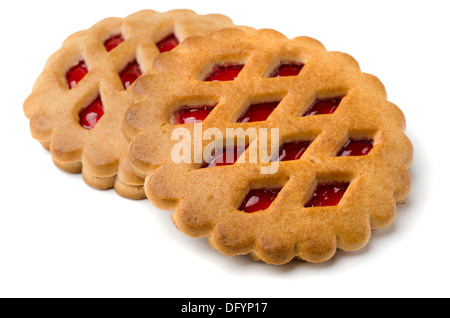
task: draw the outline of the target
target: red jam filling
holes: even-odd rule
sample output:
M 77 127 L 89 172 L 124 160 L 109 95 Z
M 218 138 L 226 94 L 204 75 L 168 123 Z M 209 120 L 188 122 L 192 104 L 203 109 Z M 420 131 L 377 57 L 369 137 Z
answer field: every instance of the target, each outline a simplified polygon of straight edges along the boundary
M 192 107 L 183 107 L 176 111 L 174 115 L 174 124 L 181 124 L 200 123 L 205 120 L 209 113 L 213 110 L 214 106 L 208 106 L 204 105 L 206 106 Z
M 216 66 L 210 74 L 206 77 L 204 81 L 234 81 L 241 71 L 243 69 L 244 65 L 230 65 L 228 66 Z
M 84 109 L 80 111 L 79 116 L 79 122 L 82 127 L 88 130 L 90 130 L 94 128 L 94 127 L 103 115 L 104 114 L 104 110 L 102 102 L 100 97 L 96 97 L 98 98 L 95 100 L 89 105 Z
M 138 77 L 142 75 L 142 72 L 139 65 L 136 61 L 132 61 L 134 62 L 129 63 L 124 70 L 120 73 L 120 77 L 121 79 L 125 89 L 128 89 L 134 82 Z
M 119 35 L 114 35 L 104 42 L 104 46 L 105 46 L 107 52 L 111 51 L 113 49 L 123 42 L 124 40 L 121 34 L 117 34 Z
M 327 183 L 319 184 L 315 190 L 311 198 L 305 207 L 314 207 L 333 206 L 338 205 L 347 189 L 350 183 L 342 182 L 333 182 L 331 183 Z
M 316 100 L 313 104 L 306 112 L 303 116 L 310 116 L 326 114 L 331 114 L 335 112 L 339 105 L 342 99 L 343 98 L 331 98 L 333 99 Z
M 368 154 L 371 150 L 373 147 L 373 140 L 356 140 L 350 139 L 346 144 L 339 152 L 336 156 L 364 156 Z
M 267 209 L 276 198 L 278 195 L 281 189 L 257 189 L 255 190 L 251 190 L 247 195 L 240 206 L 239 210 L 249 213 L 255 212 Z
M 234 147 L 227 147 L 223 148 L 223 150 L 215 152 L 203 165 L 202 168 L 207 168 L 219 166 L 231 165 L 235 163 L 241 155 L 245 152 L 245 148 L 241 148 L 236 146 Z
M 278 154 L 274 157 L 273 161 L 282 161 L 297 160 L 301 158 L 306 150 L 309 146 L 311 142 L 302 141 L 298 141 L 300 142 L 295 142 L 283 144 L 279 149 Z
M 88 70 L 85 62 L 80 60 L 79 64 L 78 64 L 70 69 L 69 70 L 66 74 L 67 84 L 68 82 L 69 89 L 71 89 L 76 86 L 79 81 L 88 73 Z
M 278 106 L 279 102 L 270 102 L 272 103 L 267 103 L 257 104 L 251 105 L 243 115 L 239 118 L 237 122 L 240 123 L 254 122 L 261 121 L 265 121 L 277 106 Z
M 156 44 L 160 53 L 167 52 L 172 50 L 179 45 L 179 41 L 178 40 L 175 36 L 176 35 L 172 34 L 170 35 Z
M 270 77 L 274 78 L 279 77 L 293 76 L 297 76 L 303 68 L 304 64 L 287 63 L 285 64 L 281 64 L 273 73 Z

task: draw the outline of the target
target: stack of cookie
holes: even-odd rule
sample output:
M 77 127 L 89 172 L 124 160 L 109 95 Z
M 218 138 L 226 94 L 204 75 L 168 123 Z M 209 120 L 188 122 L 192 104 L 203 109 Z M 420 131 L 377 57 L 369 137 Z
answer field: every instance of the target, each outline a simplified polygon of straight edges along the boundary
M 199 15 L 189 10 L 175 10 L 162 13 L 144 10 L 123 18 L 107 18 L 89 29 L 71 35 L 48 61 L 24 104 L 25 115 L 29 118 L 32 136 L 50 151 L 55 165 L 68 172 L 81 173 L 87 184 L 99 189 L 114 188 L 121 196 L 132 199 L 148 199 L 159 208 L 171 210 L 173 223 L 182 232 L 193 237 L 207 237 L 211 246 L 227 256 L 249 254 L 252 258 L 272 264 L 285 264 L 295 257 L 310 262 L 322 262 L 331 258 L 338 248 L 349 251 L 361 248 L 369 241 L 371 230 L 388 226 L 395 218 L 396 204 L 407 197 L 410 187 L 409 167 L 412 160 L 412 145 L 404 134 L 405 120 L 399 108 L 387 101 L 385 89 L 376 77 L 361 72 L 357 62 L 347 54 L 327 51 L 321 43 L 309 37 L 288 38 L 276 31 L 234 25 L 229 18 L 219 14 Z

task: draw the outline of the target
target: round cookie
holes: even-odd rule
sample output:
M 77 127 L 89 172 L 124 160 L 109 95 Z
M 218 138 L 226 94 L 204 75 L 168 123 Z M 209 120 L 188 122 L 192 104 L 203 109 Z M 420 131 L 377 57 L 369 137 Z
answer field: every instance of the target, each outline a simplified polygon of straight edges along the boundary
M 233 27 L 232 21 L 226 16 L 216 14 L 199 15 L 189 10 L 176 10 L 160 13 L 150 10 L 143 10 L 123 18 L 108 18 L 96 24 L 89 29 L 75 33 L 66 39 L 61 48 L 50 57 L 35 84 L 31 94 L 24 103 L 24 113 L 30 120 L 31 135 L 50 151 L 55 165 L 68 172 L 76 173 L 81 172 L 86 183 L 98 189 L 114 188 L 122 196 L 134 199 L 140 199 L 145 197 L 142 177 L 135 174 L 126 159 L 128 140 L 123 136 L 121 126 L 123 115 L 131 104 L 133 82 L 140 76 L 149 71 L 154 60 L 160 53 L 170 51 L 186 38 L 193 35 L 208 35 L 224 27 Z
M 395 218 L 396 204 L 408 195 L 410 188 L 409 168 L 413 153 L 412 145 L 404 133 L 405 119 L 399 108 L 387 101 L 385 88 L 377 77 L 361 72 L 357 62 L 347 54 L 327 51 L 321 43 L 308 37 L 289 39 L 272 29 L 247 32 L 235 29 L 223 29 L 211 37 L 197 36 L 189 38 L 174 51 L 158 56 L 155 61 L 153 73 L 139 78 L 135 84 L 136 103 L 127 111 L 123 125 L 124 134 L 132 141 L 129 148 L 129 159 L 133 169 L 146 176 L 145 191 L 148 198 L 158 207 L 171 210 L 172 221 L 181 232 L 193 237 L 206 237 L 212 247 L 229 256 L 246 254 L 270 264 L 284 264 L 295 258 L 320 263 L 331 258 L 338 248 L 348 251 L 359 249 L 368 243 L 372 230 L 389 226 Z

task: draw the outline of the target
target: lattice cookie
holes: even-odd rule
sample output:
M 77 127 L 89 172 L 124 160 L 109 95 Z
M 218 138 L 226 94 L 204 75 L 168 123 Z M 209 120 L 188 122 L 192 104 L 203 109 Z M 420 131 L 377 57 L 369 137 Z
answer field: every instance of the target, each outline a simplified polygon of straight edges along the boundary
M 130 140 L 129 158 L 133 167 L 147 176 L 145 186 L 146 195 L 158 207 L 172 210 L 172 220 L 178 229 L 191 237 L 207 237 L 211 246 L 229 256 L 245 254 L 272 264 L 285 264 L 295 257 L 311 262 L 320 262 L 330 259 L 338 248 L 349 251 L 361 248 L 369 241 L 371 230 L 386 227 L 394 220 L 397 203 L 406 197 L 410 188 L 409 166 L 412 160 L 412 145 L 404 134 L 405 122 L 402 112 L 386 99 L 385 89 L 376 77 L 361 72 L 357 62 L 347 54 L 327 51 L 320 42 L 307 37 L 289 38 L 273 30 L 260 30 L 252 32 L 228 29 L 219 31 L 211 37 L 190 37 L 175 51 L 160 56 L 154 61 L 155 73 L 139 78 L 135 87 L 137 101 L 126 113 L 123 129 Z M 244 131 L 238 138 L 225 138 L 228 128 Z M 278 148 L 272 148 L 272 139 L 278 142 Z M 180 147 L 187 139 L 189 147 Z M 271 134 L 272 128 L 279 136 Z
M 156 56 L 163 52 L 170 51 L 188 36 L 195 35 L 208 35 L 224 27 L 232 27 L 233 23 L 229 18 L 219 14 L 199 15 L 189 10 L 176 10 L 160 13 L 149 10 L 144 10 L 123 18 L 108 18 L 96 24 L 87 30 L 76 33 L 65 40 L 61 49 L 51 56 L 33 88 L 32 93 L 24 103 L 24 113 L 30 120 L 31 135 L 50 151 L 55 165 L 66 171 L 76 173 L 81 171 L 85 181 L 95 188 L 104 189 L 114 187 L 119 194 L 125 197 L 137 199 L 145 197 L 142 178 L 134 174 L 126 160 L 128 141 L 122 134 L 121 125 L 124 113 L 131 104 L 131 87 L 136 78 L 149 70 Z

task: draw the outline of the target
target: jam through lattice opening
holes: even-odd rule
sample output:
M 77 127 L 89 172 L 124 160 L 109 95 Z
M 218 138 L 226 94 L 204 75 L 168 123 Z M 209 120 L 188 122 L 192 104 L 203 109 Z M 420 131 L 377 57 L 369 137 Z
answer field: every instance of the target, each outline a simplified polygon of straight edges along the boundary
M 142 75 L 142 72 L 140 67 L 136 60 L 133 61 L 126 66 L 124 70 L 121 71 L 119 75 L 123 84 L 124 88 L 127 89 L 133 84 L 136 79 Z
M 239 123 L 255 122 L 262 121 L 266 121 L 267 119 L 279 104 L 281 102 L 268 102 L 270 103 L 265 103 L 255 104 L 251 105 L 245 112 L 237 121 Z
M 162 40 L 157 43 L 156 45 L 160 53 L 162 53 L 167 52 L 172 50 L 179 45 L 179 42 L 175 35 L 176 34 L 171 34 Z
M 338 205 L 345 193 L 349 185 L 349 182 L 329 182 L 325 183 L 318 184 L 313 194 L 310 199 L 305 205 L 306 208 L 313 207 L 334 206 Z
M 192 107 L 186 106 L 181 108 L 177 110 L 174 114 L 174 124 L 181 124 L 200 123 L 204 121 L 213 109 L 214 109 L 215 105 L 211 106 L 212 105 L 203 105 L 201 106 Z
M 79 124 L 84 128 L 88 130 L 89 130 L 93 129 L 104 113 L 104 107 L 100 97 L 99 95 L 94 101 L 85 108 L 80 111 L 79 116 Z
M 231 165 L 235 163 L 238 159 L 246 150 L 247 146 L 243 147 L 238 146 L 226 146 L 222 149 L 215 149 L 214 153 L 202 164 L 201 168 L 209 168 L 213 167 Z
M 112 50 L 124 41 L 124 40 L 121 34 L 117 34 L 112 36 L 104 42 L 104 45 L 107 52 L 109 52 Z
M 213 69 L 211 73 L 203 80 L 205 81 L 234 81 L 244 67 L 244 65 L 235 65 L 232 64 L 228 65 L 216 65 Z
M 284 161 L 299 160 L 303 155 L 306 150 L 307 150 L 311 143 L 310 141 L 299 141 L 295 142 L 287 143 L 281 145 L 277 153 L 271 161 L 273 162 L 280 161 Z
M 88 72 L 87 66 L 84 60 L 82 60 L 76 65 L 67 71 L 66 76 L 67 83 L 69 88 L 70 89 L 74 88 L 84 77 Z
M 369 154 L 369 153 L 372 149 L 374 144 L 373 140 L 365 140 L 349 139 L 342 149 L 337 153 L 337 157 L 344 156 L 364 156 Z
M 244 212 L 251 213 L 268 209 L 272 203 L 277 197 L 281 189 L 264 188 L 260 189 L 251 190 L 246 196 L 240 206 L 239 210 Z
M 272 78 L 282 77 L 291 76 L 298 76 L 304 66 L 304 64 L 300 63 L 287 63 L 287 62 L 279 65 L 272 73 L 269 77 Z
M 333 114 L 339 106 L 342 100 L 342 97 L 335 97 L 337 98 L 321 99 L 316 99 L 314 102 L 304 114 L 303 116 L 309 116 L 320 115 Z

